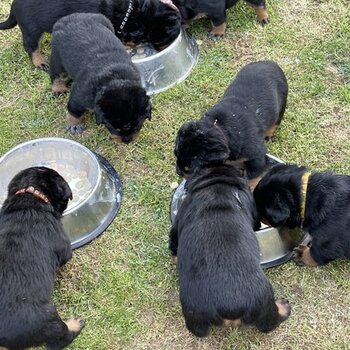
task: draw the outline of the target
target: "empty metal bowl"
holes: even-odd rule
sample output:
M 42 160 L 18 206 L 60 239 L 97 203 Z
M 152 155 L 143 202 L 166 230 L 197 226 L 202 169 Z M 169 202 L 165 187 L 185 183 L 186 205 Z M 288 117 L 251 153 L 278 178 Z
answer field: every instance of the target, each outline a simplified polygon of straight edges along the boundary
M 12 149 L 0 158 L 0 197 L 0 208 L 7 195 L 7 188 L 10 181 L 19 171 L 32 166 L 43 166 L 55 169 L 64 177 L 71 187 L 73 194 L 73 201 L 70 201 L 67 208 L 63 214 L 62 222 L 65 230 L 71 241 L 72 249 L 77 248 L 89 242 L 103 232 L 114 219 L 120 207 L 122 198 L 121 185 L 118 175 L 106 159 L 92 152 L 84 146 L 74 141 L 61 138 L 42 138 L 20 144 Z
M 179 36 L 167 47 L 161 51 L 149 57 L 141 58 L 133 57 L 132 61 L 140 72 L 143 86 L 144 86 L 148 94 L 152 94 L 167 90 L 174 85 L 182 81 L 186 78 L 197 63 L 199 54 L 198 47 L 195 40 L 187 33 L 185 29 L 181 28 Z
M 276 228 L 262 224 L 262 228 L 255 232 L 259 243 L 260 251 L 260 259 L 262 268 L 267 268 L 279 265 L 289 260 L 292 256 L 293 252 L 293 248 L 306 239 L 307 234 L 299 228 L 291 229 L 283 226 Z M 170 206 L 170 218 L 171 222 L 174 222 L 176 216 L 179 208 L 186 195 L 185 186 L 186 181 L 183 180 L 174 192 Z M 281 160 L 271 155 L 267 155 L 267 169 L 278 163 L 283 163 Z

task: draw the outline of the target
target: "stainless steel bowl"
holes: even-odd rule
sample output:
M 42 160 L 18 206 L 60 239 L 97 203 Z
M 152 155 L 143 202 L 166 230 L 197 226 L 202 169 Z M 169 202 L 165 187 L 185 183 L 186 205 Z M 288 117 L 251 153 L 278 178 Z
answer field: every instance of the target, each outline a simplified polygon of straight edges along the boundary
M 306 239 L 307 234 L 298 228 L 292 229 L 283 226 L 276 228 L 267 226 L 262 224 L 262 228 L 256 232 L 260 249 L 260 259 L 262 268 L 267 268 L 279 265 L 289 260 L 292 256 L 293 252 L 293 248 Z M 174 222 L 176 216 L 179 208 L 186 195 L 185 186 L 185 180 L 180 183 L 180 184 L 175 191 L 172 198 L 170 206 L 170 218 L 171 222 Z M 283 163 L 281 160 L 271 155 L 268 155 L 267 169 L 278 163 Z
M 15 147 L 0 158 L 0 197 L 0 208 L 7 195 L 7 188 L 10 181 L 19 171 L 32 166 L 45 166 L 56 170 L 68 181 L 73 193 L 73 200 L 63 214 L 63 226 L 72 243 L 72 249 L 77 248 L 89 242 L 103 232 L 114 219 L 120 207 L 122 198 L 121 185 L 119 178 L 116 172 L 106 159 L 92 152 L 81 144 L 71 140 L 60 138 L 42 138 L 23 143 Z
M 181 28 L 180 34 L 168 47 L 154 55 L 144 58 L 132 58 L 132 61 L 141 73 L 142 82 L 148 94 L 152 94 L 167 90 L 174 85 L 184 80 L 190 73 L 196 64 L 198 60 L 199 51 L 195 40 L 187 33 L 185 29 Z

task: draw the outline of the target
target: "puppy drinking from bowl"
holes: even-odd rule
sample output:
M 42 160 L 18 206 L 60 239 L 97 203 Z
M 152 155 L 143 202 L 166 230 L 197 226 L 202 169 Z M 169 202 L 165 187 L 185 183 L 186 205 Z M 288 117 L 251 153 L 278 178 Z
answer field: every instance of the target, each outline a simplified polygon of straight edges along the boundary
M 309 172 L 306 168 L 295 165 L 280 164 L 275 166 L 264 176 L 255 189 L 254 195 L 259 213 L 264 221 L 275 227 L 285 225 L 291 228 L 296 227 L 301 227 L 312 236 L 311 247 L 304 245 L 300 245 L 294 249 L 294 259 L 299 266 L 316 266 L 325 264 L 335 259 L 344 257 L 350 258 L 350 176 L 335 174 L 329 171 L 321 172 Z
M 50 63 L 50 77 L 53 84 L 52 91 L 57 94 L 65 92 L 66 87 L 63 75 L 68 74 L 73 80 L 68 105 L 68 130 L 72 133 L 83 133 L 84 127 L 81 118 L 84 112 L 89 109 L 93 109 L 97 124 L 104 124 L 114 138 L 124 143 L 128 143 L 135 140 L 145 120 L 151 118 L 151 106 L 150 99 L 142 85 L 139 71 L 133 64 L 120 40 L 115 36 L 112 24 L 105 16 L 98 14 L 91 14 L 77 13 L 62 18 L 54 25 L 52 37 L 52 51 Z
M 55 307 L 50 300 L 55 278 L 56 270 L 72 258 L 71 244 L 63 228 L 61 221 L 62 214 L 72 196 L 71 190 L 67 183 L 56 171 L 43 167 L 32 167 L 19 172 L 11 181 L 8 187 L 8 196 L 3 205 L 0 212 L 0 306 L 1 313 L 0 332 L 0 346 L 10 349 L 21 349 L 34 346 L 46 345 L 48 349 L 61 349 L 70 343 L 80 332 L 84 324 L 83 320 L 77 317 L 65 322 L 61 320 Z
M 276 129 L 280 124 L 286 107 L 288 90 L 287 80 L 282 70 L 274 61 L 258 61 L 244 66 L 226 91 L 222 99 L 204 114 L 200 120 L 188 122 L 182 125 L 177 134 L 174 153 L 177 158 L 177 173 L 181 176 L 187 176 L 199 167 L 222 164 L 226 162 L 230 162 L 245 170 L 253 188 L 256 184 L 265 167 L 267 149 L 265 143 L 265 138 L 272 138 Z
M 255 204 L 247 183 L 240 175 L 240 171 L 230 164 L 196 169 L 186 182 L 187 194 L 175 218 L 171 231 L 169 245 L 172 255 L 177 258 L 177 266 L 180 288 L 180 299 L 187 328 L 198 337 L 207 336 L 211 325 L 238 325 L 242 322 L 253 325 L 263 332 L 270 332 L 290 316 L 290 307 L 288 301 L 284 299 L 275 300 L 272 286 L 264 274 L 260 265 L 259 246 L 254 230 L 258 229 L 260 224 Z
M 18 24 L 22 32 L 24 48 L 30 57 L 34 65 L 39 68 L 46 70 L 48 67 L 47 63 L 40 53 L 40 39 L 44 32 L 51 32 L 56 21 L 65 16 L 75 13 L 101 13 L 111 20 L 117 36 L 125 43 L 130 42 L 136 43 L 143 42 L 150 42 L 159 49 L 173 42 L 178 36 L 180 32 L 181 22 L 181 17 L 177 8 L 166 0 L 53 0 L 14 0 L 11 6 L 10 14 L 7 20 L 0 23 L 0 30 L 10 29 L 14 27 Z

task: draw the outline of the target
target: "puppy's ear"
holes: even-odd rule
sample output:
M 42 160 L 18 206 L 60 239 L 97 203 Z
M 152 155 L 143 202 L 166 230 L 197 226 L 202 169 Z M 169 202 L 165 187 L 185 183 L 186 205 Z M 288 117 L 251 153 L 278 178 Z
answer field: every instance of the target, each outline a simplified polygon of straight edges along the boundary
M 288 208 L 284 207 L 285 208 L 278 208 L 280 209 L 274 208 L 268 208 L 266 209 L 267 219 L 272 226 L 275 227 L 279 226 L 283 224 L 288 220 L 290 216 L 290 212 Z

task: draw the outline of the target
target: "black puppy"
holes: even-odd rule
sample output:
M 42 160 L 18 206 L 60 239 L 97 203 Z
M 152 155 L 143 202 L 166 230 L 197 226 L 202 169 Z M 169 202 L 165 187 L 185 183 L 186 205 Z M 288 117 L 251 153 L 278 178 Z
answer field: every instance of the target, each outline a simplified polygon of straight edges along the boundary
M 0 308 L 1 312 L 0 333 L 0 346 L 11 349 L 20 349 L 44 344 L 50 349 L 61 349 L 70 343 L 80 332 L 84 324 L 82 318 L 73 318 L 66 322 L 62 321 L 55 307 L 50 300 L 57 268 L 65 264 L 72 256 L 71 245 L 60 220 L 63 212 L 67 206 L 68 200 L 72 198 L 72 192 L 67 183 L 56 171 L 43 167 L 33 167 L 21 171 L 13 178 L 8 187 L 8 196 L 3 205 L 0 212 Z
M 146 118 L 151 119 L 151 108 L 150 99 L 142 85 L 139 71 L 133 64 L 120 40 L 113 33 L 112 23 L 105 16 L 98 14 L 88 14 L 78 13 L 61 18 L 54 26 L 52 38 L 52 51 L 50 63 L 50 76 L 53 83 L 52 89 L 54 93 L 62 93 L 66 89 L 63 77 L 65 72 L 74 79 L 68 103 L 68 114 L 69 130 L 73 133 L 80 133 L 84 130 L 80 118 L 87 109 L 94 109 L 97 124 L 104 124 L 113 137 L 125 143 L 133 141 L 137 136 Z
M 56 21 L 63 17 L 76 12 L 85 13 L 102 13 L 110 19 L 114 26 L 116 35 L 125 43 L 130 42 L 150 42 L 156 47 L 160 48 L 170 43 L 179 35 L 181 23 L 181 17 L 179 11 L 172 6 L 169 6 L 166 1 L 154 0 L 14 0 L 11 7 L 11 11 L 8 19 L 4 22 L 0 23 L 0 29 L 8 29 L 12 28 L 18 24 L 22 32 L 24 48 L 31 58 L 34 65 L 43 69 L 47 69 L 47 64 L 41 55 L 39 45 L 41 36 L 45 32 L 51 32 Z
M 225 34 L 226 26 L 226 10 L 236 4 L 239 0 L 174 0 L 174 3 L 179 9 L 183 18 L 187 21 L 205 15 L 212 21 L 212 28 L 210 36 L 213 40 L 223 36 Z M 246 0 L 249 4 L 253 6 L 256 12 L 258 22 L 263 25 L 269 23 L 268 13 L 267 15 L 265 0 Z
M 225 92 L 224 97 L 199 120 L 185 123 L 180 129 L 177 135 L 175 148 L 174 152 L 177 158 L 177 171 L 180 176 L 185 176 L 192 173 L 198 167 L 213 164 L 221 164 L 227 161 L 233 161 L 238 164 L 242 163 L 247 172 L 248 179 L 253 179 L 261 174 L 266 164 L 266 152 L 265 137 L 272 137 L 276 128 L 280 123 L 284 113 L 287 101 L 288 87 L 284 73 L 278 65 L 271 61 L 259 61 L 245 66 L 237 75 L 235 79 Z
M 195 335 L 201 337 L 206 336 L 211 325 L 233 324 L 237 325 L 242 322 L 256 326 L 260 331 L 268 332 L 274 329 L 283 321 L 287 319 L 290 313 L 290 307 L 287 300 L 281 299 L 275 301 L 272 286 L 264 274 L 260 265 L 259 248 L 254 229 L 261 227 L 252 195 L 245 180 L 239 176 L 239 170 L 229 165 L 198 169 L 186 182 L 187 194 L 180 207 L 171 230 L 169 246 L 173 256 L 177 258 L 180 288 L 180 298 L 187 328 Z
M 262 179 L 254 191 L 254 195 L 260 215 L 267 222 L 273 226 L 285 225 L 289 227 L 301 227 L 312 236 L 311 248 L 300 244 L 295 250 L 295 260 L 298 265 L 316 266 L 325 264 L 335 259 L 343 257 L 350 258 L 350 177 L 345 175 L 336 175 L 329 171 L 319 173 L 315 172 L 310 173 L 305 167 L 299 167 L 295 165 L 288 165 L 280 164 L 272 168 Z

